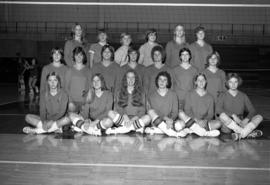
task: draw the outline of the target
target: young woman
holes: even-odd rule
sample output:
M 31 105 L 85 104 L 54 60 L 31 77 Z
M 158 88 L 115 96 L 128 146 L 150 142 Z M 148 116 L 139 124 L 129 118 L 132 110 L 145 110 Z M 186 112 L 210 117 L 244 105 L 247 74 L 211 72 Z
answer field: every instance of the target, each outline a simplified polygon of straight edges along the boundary
M 191 53 L 189 49 L 187 48 L 182 48 L 179 53 L 180 62 L 177 66 L 172 69 L 172 74 L 174 82 L 173 81 L 174 86 L 174 90 L 176 91 L 178 97 L 179 109 L 183 110 L 184 106 L 184 102 L 186 94 L 193 89 L 193 80 L 197 73 L 197 69 L 190 64 L 191 57 Z
M 119 66 L 119 65 L 114 62 L 114 49 L 112 46 L 108 45 L 104 45 L 101 50 L 101 62 L 97 63 L 95 63 L 92 69 L 91 68 L 92 74 L 99 73 L 104 77 L 107 87 L 112 93 L 114 93 L 120 83 L 121 70 Z
M 98 42 L 91 45 L 89 50 L 90 56 L 90 68 L 92 68 L 94 64 L 99 63 L 101 62 L 102 58 L 102 56 L 101 51 L 103 46 L 107 45 L 107 41 L 108 37 L 106 31 L 103 29 L 99 29 L 98 32 Z
M 194 77 L 194 83 L 195 89 L 187 94 L 185 98 L 184 109 L 184 111 L 180 110 L 179 114 L 179 118 L 184 122 L 186 127 L 190 129 L 191 131 L 200 136 L 204 136 L 215 137 L 219 135 L 221 133 L 216 129 L 220 128 L 221 124 L 218 120 L 213 120 L 214 116 L 214 100 L 212 96 L 207 92 L 206 88 L 207 84 L 207 80 L 205 75 L 201 73 L 200 73 Z
M 148 110 L 148 114 L 149 114 L 152 120 L 152 127 L 147 127 L 145 130 L 146 133 L 151 134 L 161 134 L 165 133 L 169 136 L 177 137 L 182 136 L 183 138 L 186 134 L 185 132 L 181 132 L 177 133 L 173 128 L 175 122 L 177 118 L 178 112 L 178 105 L 177 96 L 175 92 L 170 89 L 172 84 L 170 75 L 167 71 L 163 71 L 158 73 L 155 80 L 155 84 L 157 88 L 157 90 L 150 95 L 149 98 L 150 109 Z
M 222 132 L 229 132 L 229 130 L 224 128 L 224 127 L 234 131 L 233 138 L 238 139 L 249 137 L 257 137 L 263 134 L 261 130 L 255 130 L 264 118 L 260 115 L 256 114 L 254 107 L 251 102 L 247 95 L 239 90 L 238 89 L 242 82 L 242 80 L 237 73 L 228 73 L 226 80 L 226 85 L 228 89 L 218 100 L 217 109 L 217 113 L 223 125 Z M 247 115 L 243 114 L 247 111 Z
M 113 97 L 111 92 L 107 89 L 104 78 L 103 77 L 100 73 L 98 73 L 93 76 L 92 81 L 92 85 L 93 89 L 90 89 L 88 93 L 90 98 L 85 105 L 80 113 L 80 114 L 71 113 L 70 118 L 74 126 L 78 127 L 78 128 L 87 133 L 93 135 L 101 135 L 101 130 L 104 130 L 111 127 L 113 123 L 111 119 L 108 118 L 108 114 L 109 110 L 112 110 L 113 102 Z
M 83 29 L 81 25 L 77 23 L 76 23 L 72 26 L 71 35 L 72 39 L 68 40 L 65 42 L 64 51 L 64 58 L 67 65 L 67 66 L 72 67 L 73 67 L 74 62 L 73 57 L 73 50 L 77 47 L 82 47 L 85 53 L 88 51 L 88 43 L 85 38 L 85 34 Z M 90 67 L 89 66 L 89 58 L 87 58 L 87 61 L 86 66 Z
M 121 87 L 114 105 L 114 111 L 109 111 L 108 115 L 111 120 L 113 120 L 114 126 L 117 128 L 107 129 L 106 132 L 108 134 L 127 133 L 133 130 L 140 130 L 150 123 L 150 117 L 146 113 L 146 102 L 145 97 L 138 74 L 133 70 L 127 71 L 122 80 Z
M 91 74 L 89 69 L 86 65 L 87 59 L 86 60 L 86 55 L 82 47 L 76 47 L 73 51 L 73 56 L 74 64 L 71 68 L 70 67 L 66 73 L 65 78 L 65 89 L 69 96 L 69 111 L 72 112 L 76 112 L 80 111 L 85 102 L 85 100 L 87 93 L 89 89 Z
M 155 46 L 154 46 L 151 52 L 151 56 L 153 61 L 155 63 L 145 69 L 144 82 L 144 89 L 147 95 L 147 96 L 156 91 L 157 89 L 157 87 L 155 85 L 155 79 L 158 73 L 162 71 L 166 71 L 169 73 L 171 73 L 171 69 L 165 64 L 165 57 L 166 55 L 164 50 L 162 46 L 159 45 Z
M 191 64 L 198 69 L 199 72 L 202 72 L 205 68 L 207 62 L 206 58 L 207 60 L 208 55 L 210 55 L 213 51 L 213 50 L 212 46 L 205 41 L 205 28 L 200 26 L 196 28 L 195 29 L 196 41 L 191 44 L 189 48 L 190 48 L 192 55 L 192 57 Z
M 144 65 L 146 67 L 151 65 L 152 63 L 153 65 L 153 60 L 151 56 L 151 52 L 153 47 L 157 45 L 158 45 L 156 41 L 157 39 L 157 33 L 156 29 L 149 29 L 146 33 L 146 42 L 142 45 L 141 46 L 139 50 L 140 54 L 139 60 L 138 63 Z
M 26 127 L 23 128 L 23 132 L 29 134 L 38 134 L 54 132 L 63 126 L 69 124 L 70 120 L 69 119 L 66 115 L 68 104 L 68 96 L 65 92 L 65 91 L 60 88 L 61 87 L 61 83 L 60 78 L 58 74 L 54 72 L 52 72 L 47 75 L 46 80 L 48 88 L 47 87 L 48 91 L 43 92 L 40 97 L 40 116 L 35 115 L 31 114 L 27 114 L 25 118 L 26 122 L 35 127 L 36 128 Z
M 185 35 L 184 26 L 180 25 L 177 25 L 174 30 L 174 35 L 173 40 L 169 41 L 166 46 L 166 63 L 168 66 L 174 68 L 172 67 L 178 66 L 179 62 L 179 51 L 183 48 L 188 48 L 189 46 L 189 45 L 186 41 Z
M 38 73 L 38 69 L 37 62 L 36 58 L 33 58 L 31 61 L 31 62 L 29 70 L 30 73 L 28 82 L 29 88 L 29 93 L 32 94 L 35 92 L 36 93 L 40 92 L 39 91 L 37 86 L 36 85 L 39 71 Z
M 128 57 L 127 55 L 128 63 L 121 67 L 123 75 L 120 76 L 124 77 L 123 76 L 128 70 L 132 69 L 136 71 L 140 78 L 140 82 L 143 83 L 143 80 L 145 72 L 145 67 L 143 65 L 139 64 L 138 63 L 139 56 L 139 52 L 132 47 L 129 47 L 128 52 Z
M 128 59 L 128 53 L 129 45 L 131 44 L 132 38 L 131 40 L 131 35 L 127 33 L 121 33 L 120 38 L 120 40 L 121 46 L 116 50 L 115 55 L 115 62 L 121 66 L 125 65 L 126 63 L 127 65 Z
M 59 48 L 56 47 L 51 50 L 51 63 L 43 67 L 41 76 L 40 85 L 40 91 L 41 93 L 47 90 L 47 82 L 46 78 L 48 74 L 52 72 L 56 72 L 59 75 L 61 84 L 63 86 L 60 88 L 64 88 L 65 75 L 68 69 L 63 63 L 63 50 Z
M 206 77 L 208 82 L 207 87 L 207 91 L 214 97 L 215 103 L 216 103 L 219 96 L 226 91 L 225 85 L 226 77 L 225 72 L 222 70 L 218 68 L 218 67 L 220 63 L 220 56 L 218 52 L 216 51 L 215 51 L 208 56 L 207 57 L 207 63 L 206 67 L 208 67 L 203 71 L 203 75 L 204 73 Z

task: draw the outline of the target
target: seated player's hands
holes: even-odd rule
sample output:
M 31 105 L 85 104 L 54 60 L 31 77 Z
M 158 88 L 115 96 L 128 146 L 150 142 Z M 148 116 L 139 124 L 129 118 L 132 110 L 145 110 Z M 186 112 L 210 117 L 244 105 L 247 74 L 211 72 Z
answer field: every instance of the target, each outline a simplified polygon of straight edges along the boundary
M 44 130 L 47 131 L 51 128 L 54 122 L 55 121 L 44 121 L 42 125 Z
M 173 120 L 172 119 L 168 117 L 165 117 L 163 118 L 166 124 L 168 129 L 169 129 L 173 128 Z
M 241 125 L 241 120 L 236 114 L 232 114 L 232 117 L 233 119 L 236 123 Z
M 248 124 L 249 120 L 250 119 L 246 118 L 242 120 L 240 124 L 242 128 L 243 127 L 244 127 Z

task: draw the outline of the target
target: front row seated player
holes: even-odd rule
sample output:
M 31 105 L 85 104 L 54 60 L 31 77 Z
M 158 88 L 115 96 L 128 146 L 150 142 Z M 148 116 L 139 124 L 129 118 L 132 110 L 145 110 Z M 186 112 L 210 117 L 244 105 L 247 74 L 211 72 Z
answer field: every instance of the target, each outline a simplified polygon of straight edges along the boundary
M 207 92 L 206 88 L 207 84 L 207 80 L 205 74 L 200 73 L 194 77 L 194 85 L 195 89 L 188 93 L 185 98 L 184 105 L 184 111 L 179 110 L 179 117 L 181 121 L 177 122 L 175 126 L 176 130 L 183 128 L 182 124 L 188 129 L 189 133 L 194 133 L 199 136 L 216 137 L 220 135 L 218 128 L 220 128 L 221 124 L 219 120 L 212 120 L 214 116 L 214 98 Z
M 61 89 L 61 83 L 59 75 L 54 72 L 50 72 L 47 76 L 46 79 L 48 87 L 45 91 L 41 93 L 40 100 L 40 116 L 31 114 L 27 114 L 25 118 L 26 122 L 35 127 L 36 128 L 28 127 L 24 127 L 23 132 L 27 134 L 38 134 L 55 132 L 57 130 L 70 123 L 70 119 L 66 114 L 68 106 L 68 96 L 65 91 Z
M 113 124 L 112 120 L 107 116 L 109 111 L 112 109 L 113 103 L 113 97 L 111 92 L 107 89 L 105 81 L 103 76 L 99 73 L 98 73 L 93 76 L 92 81 L 92 85 L 91 85 L 93 88 L 89 90 L 88 95 L 87 97 L 91 97 L 89 98 L 79 114 L 74 113 L 70 113 L 70 119 L 75 128 L 77 128 L 73 130 L 80 130 L 88 134 L 93 135 L 99 136 L 101 135 L 101 131 L 111 127 Z
M 157 89 L 149 96 L 149 105 L 150 107 L 148 111 L 148 115 L 151 117 L 152 123 L 151 127 L 147 127 L 145 130 L 145 133 L 150 134 L 165 134 L 169 136 L 176 137 L 184 137 L 188 134 L 186 133 L 188 132 L 180 131 L 181 129 L 180 128 L 178 133 L 173 129 L 178 113 L 178 105 L 177 96 L 175 92 L 171 90 L 172 83 L 171 81 L 171 77 L 169 73 L 165 71 L 162 71 L 157 74 L 155 81 L 155 84 Z
M 108 116 L 113 122 L 113 127 L 106 130 L 106 134 L 112 134 L 127 133 L 133 130 L 142 132 L 145 126 L 149 124 L 151 119 L 149 115 L 146 114 L 146 101 L 145 94 L 143 91 L 142 85 L 139 77 L 136 71 L 129 69 L 124 75 L 121 82 L 121 86 L 118 94 L 117 95 L 114 107 L 114 110 L 109 111 Z
M 246 94 L 238 90 L 238 87 L 242 84 L 242 80 L 237 73 L 228 73 L 226 80 L 226 86 L 228 90 L 218 99 L 217 108 L 217 113 L 220 119 L 223 124 L 221 130 L 226 133 L 230 133 L 231 130 L 235 132 L 232 135 L 233 139 L 237 140 L 243 138 L 254 138 L 262 136 L 263 134 L 261 130 L 255 130 L 262 121 L 263 117 L 257 114 L 250 100 Z M 246 117 L 244 115 L 245 111 L 248 113 Z

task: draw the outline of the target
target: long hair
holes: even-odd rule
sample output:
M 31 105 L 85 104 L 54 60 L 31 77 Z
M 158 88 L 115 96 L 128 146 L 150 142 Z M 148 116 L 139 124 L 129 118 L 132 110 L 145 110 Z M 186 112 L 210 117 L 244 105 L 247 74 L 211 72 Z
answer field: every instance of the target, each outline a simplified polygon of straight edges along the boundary
M 52 49 L 50 55 L 50 59 L 52 63 L 53 61 L 53 54 L 58 51 L 60 53 L 61 57 L 60 62 L 63 64 L 65 64 L 64 58 L 64 54 L 63 49 L 59 48 L 60 47 L 56 47 Z
M 91 79 L 91 83 L 92 83 L 94 78 L 97 77 L 100 79 L 101 83 L 101 91 L 105 91 L 109 89 L 107 88 L 105 80 L 102 74 L 101 73 L 97 73 L 93 75 Z M 95 97 L 95 93 L 93 89 L 91 88 L 89 88 L 89 90 L 86 95 L 86 102 L 89 103 L 93 102 L 96 96 Z M 89 85 L 92 86 L 92 85 L 93 84 Z
M 203 73 L 199 73 L 194 77 L 193 82 L 194 89 L 195 88 L 197 88 L 196 82 L 199 76 L 200 77 L 201 76 L 205 79 L 206 83 L 204 89 L 208 88 L 207 87 L 208 82 L 207 79 L 206 75 Z
M 46 77 L 47 86 L 48 86 L 47 90 L 50 90 L 49 83 L 48 85 L 48 80 L 50 76 L 56 76 L 57 82 L 58 80 L 57 87 L 59 90 L 61 87 L 61 81 L 60 77 L 57 73 L 53 71 L 53 72 L 48 73 Z
M 206 62 L 206 68 L 209 67 L 209 62 L 211 57 L 215 55 L 217 59 L 217 63 L 216 66 L 218 67 L 219 66 L 221 62 L 221 58 L 218 52 L 217 51 L 213 51 L 212 53 L 207 56 L 206 60 L 207 64 Z
M 87 42 L 85 36 L 85 32 L 81 24 L 77 23 L 74 23 L 74 24 L 71 29 L 71 36 L 73 40 L 75 36 L 75 30 L 76 26 L 80 26 L 82 31 L 81 37 L 81 41 L 82 45 L 85 45 Z
M 161 58 L 163 65 L 165 63 L 166 57 L 166 53 L 164 49 L 161 45 L 157 45 L 153 47 L 151 51 L 151 57 L 154 62 L 154 53 L 157 51 L 161 53 L 162 59 Z
M 181 56 L 183 52 L 188 52 L 190 57 L 189 58 L 189 62 L 190 62 L 192 58 L 192 54 L 189 48 L 182 48 L 179 52 L 179 57 L 182 63 L 182 61 Z
M 139 58 L 140 56 L 140 52 L 139 51 L 135 49 L 133 45 L 130 45 L 128 51 L 128 57 L 127 55 L 128 59 L 128 62 L 130 62 L 130 55 L 129 57 L 130 53 L 135 52 L 136 52 L 137 56 L 136 62 L 138 63 Z
M 83 48 L 79 46 L 77 47 L 75 47 L 73 51 L 73 60 L 75 63 L 75 55 L 78 55 L 80 52 L 83 56 L 83 62 L 82 60 L 83 64 L 86 64 L 87 62 L 87 57 L 85 52 Z
M 103 52 L 107 49 L 109 49 L 110 53 L 111 51 L 111 56 L 110 61 L 114 61 L 114 57 L 115 51 L 113 47 L 114 46 L 112 46 L 108 44 L 107 44 L 103 46 L 101 50 L 101 60 L 103 60 Z
M 133 73 L 135 76 L 134 91 L 133 89 L 132 96 L 132 100 L 131 104 L 134 106 L 139 107 L 144 105 L 143 98 L 143 89 L 140 80 L 139 76 L 135 70 L 131 69 L 130 68 L 124 75 L 121 82 L 121 86 L 120 91 L 118 97 L 118 105 L 123 108 L 127 106 L 128 104 L 128 93 L 127 86 L 128 88 L 127 79 L 127 74 L 129 73 Z

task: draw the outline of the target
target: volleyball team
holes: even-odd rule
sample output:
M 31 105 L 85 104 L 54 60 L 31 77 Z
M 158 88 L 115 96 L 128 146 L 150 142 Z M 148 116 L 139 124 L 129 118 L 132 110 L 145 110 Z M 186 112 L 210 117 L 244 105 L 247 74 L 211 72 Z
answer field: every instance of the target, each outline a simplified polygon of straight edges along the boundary
M 64 52 L 59 47 L 51 50 L 51 63 L 43 67 L 40 84 L 40 115 L 27 114 L 25 118 L 27 123 L 31 125 L 23 128 L 23 132 L 29 134 L 36 134 L 62 132 L 68 129 L 78 132 L 99 136 L 103 134 L 124 134 L 133 131 L 148 134 L 164 134 L 171 137 L 185 137 L 189 134 L 195 134 L 199 136 L 217 137 L 222 133 L 231 133 L 234 140 L 259 137 L 263 135 L 262 131 L 256 129 L 263 119 L 261 115 L 257 114 L 250 100 L 246 94 L 238 89 L 242 82 L 240 76 L 235 73 L 226 74 L 219 66 L 221 60 L 219 53 L 213 50 L 212 46 L 205 41 L 205 31 L 203 27 L 196 27 L 195 32 L 197 40 L 191 44 L 186 43 L 184 27 L 178 24 L 174 30 L 173 39 L 168 42 L 165 49 L 157 43 L 157 33 L 155 29 L 149 29 L 146 34 L 146 41 L 137 51 L 132 45 L 131 35 L 123 32 L 120 37 L 121 46 L 115 51 L 113 47 L 107 43 L 107 33 L 103 30 L 99 30 L 97 43 L 93 44 L 89 47 L 84 38 L 84 33 L 80 24 L 75 24 L 72 30 L 73 38 L 65 43 Z

